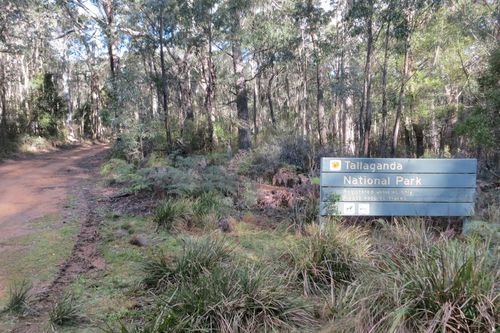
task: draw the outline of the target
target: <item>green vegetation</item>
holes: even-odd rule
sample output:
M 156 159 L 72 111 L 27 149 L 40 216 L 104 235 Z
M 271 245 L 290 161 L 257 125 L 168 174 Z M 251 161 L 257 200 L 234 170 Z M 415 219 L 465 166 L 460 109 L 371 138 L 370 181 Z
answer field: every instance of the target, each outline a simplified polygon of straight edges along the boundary
M 11 238 L 8 244 L 14 244 L 17 246 L 6 246 L 2 251 L 2 256 L 0 256 L 0 279 L 5 286 L 15 283 L 19 281 L 27 280 L 35 286 L 38 286 L 51 281 L 58 270 L 58 266 L 70 255 L 74 242 L 74 237 L 79 230 L 77 222 L 74 218 L 69 219 L 62 225 L 60 215 L 51 214 L 32 221 L 28 224 L 38 232 Z M 6 300 L 0 292 L 0 307 L 5 304 Z
M 499 281 L 500 207 L 498 191 L 499 164 L 500 3 L 491 1 L 297 0 L 256 1 L 212 0 L 116 0 L 0 1 L 0 159 L 18 150 L 26 152 L 47 150 L 65 141 L 112 140 L 109 158 L 101 167 L 99 186 L 110 188 L 97 194 L 89 209 L 105 214 L 94 239 L 106 264 L 75 279 L 48 315 L 53 331 L 178 332 L 464 332 L 499 332 Z M 421 218 L 403 219 L 321 219 L 318 211 L 320 158 L 325 156 L 422 158 L 478 158 L 477 214 L 461 231 L 451 219 L 441 224 Z M 60 264 L 70 253 L 79 227 L 76 218 L 63 225 L 57 215 L 34 221 L 39 232 L 10 239 L 0 258 L 0 321 L 11 327 L 12 317 L 24 312 L 30 293 L 24 284 L 13 288 L 8 298 L 3 283 L 28 279 L 35 289 L 51 281 Z M 331 196 L 326 208 L 335 216 L 338 196 Z M 65 208 L 75 208 L 78 203 L 68 202 Z
M 316 291 L 327 290 L 338 287 L 340 284 L 352 282 L 359 274 L 369 268 L 368 264 L 371 258 L 371 245 L 367 236 L 367 232 L 355 227 L 341 227 L 334 221 L 330 221 L 322 228 L 316 225 L 311 226 L 308 236 L 298 241 L 296 245 L 291 252 L 291 263 L 295 269 L 303 287 L 306 295 Z
M 7 302 L 2 312 L 16 314 L 21 315 L 25 313 L 29 310 L 30 306 L 30 296 L 31 286 L 30 282 L 24 280 L 21 282 L 15 283 L 11 286 L 9 290 L 9 294 Z
M 74 296 L 70 294 L 65 294 L 54 306 L 49 313 L 49 323 L 55 331 L 59 326 L 75 326 L 82 320 L 81 311 Z

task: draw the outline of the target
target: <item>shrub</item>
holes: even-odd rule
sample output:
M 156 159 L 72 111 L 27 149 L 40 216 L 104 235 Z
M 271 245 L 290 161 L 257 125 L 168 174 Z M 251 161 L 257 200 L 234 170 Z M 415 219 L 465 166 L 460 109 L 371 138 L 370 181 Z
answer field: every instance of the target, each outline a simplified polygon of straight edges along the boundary
M 101 170 L 101 175 L 106 177 L 112 181 L 112 182 L 116 182 L 123 183 L 130 180 L 132 174 L 134 173 L 135 167 L 124 160 L 120 159 L 113 158 L 104 164 Z
M 337 225 L 333 220 L 322 227 L 315 225 L 309 226 L 308 230 L 312 234 L 302 238 L 295 247 L 291 249 L 290 254 L 291 260 L 306 295 L 311 293 L 330 289 L 346 282 L 352 281 L 366 266 L 371 256 L 371 245 L 366 231 L 356 227 L 345 227 Z
M 304 172 L 310 170 L 311 166 L 312 167 L 314 155 L 313 154 L 313 147 L 311 143 L 302 137 L 291 136 L 287 137 L 284 137 L 281 141 L 280 161 L 286 164 L 292 165 L 298 168 L 299 170 Z
M 184 239 L 182 253 L 176 258 L 170 260 L 162 253 L 157 254 L 147 260 L 144 265 L 144 271 L 146 275 L 143 281 L 148 287 L 152 287 L 159 288 L 172 283 L 180 282 L 194 279 L 204 271 L 209 271 L 228 258 L 233 250 L 226 240 L 212 237 L 206 237 L 199 239 Z
M 171 230 L 175 223 L 187 221 L 191 219 L 193 213 L 192 208 L 192 202 L 187 199 L 176 199 L 170 198 L 160 203 L 156 210 L 154 215 L 153 220 L 157 225 L 157 230 L 162 229 Z
M 30 298 L 29 293 L 31 289 L 31 285 L 28 281 L 24 280 L 22 282 L 13 284 L 10 288 L 7 303 L 2 311 L 3 312 L 8 312 L 18 314 L 22 314 L 29 310 Z
M 214 270 L 205 272 L 192 281 L 180 283 L 167 301 L 162 305 L 162 309 L 154 322 L 165 331 L 174 332 L 198 331 L 211 332 L 230 332 L 289 331 L 299 328 L 311 328 L 315 323 L 313 316 L 307 307 L 289 290 L 287 281 L 274 271 L 256 268 L 242 268 L 231 265 L 227 267 L 218 267 Z
M 211 166 L 206 168 L 203 172 L 202 176 L 202 180 L 198 194 L 216 191 L 226 196 L 235 195 L 236 191 L 236 180 L 233 176 L 228 174 L 222 167 L 216 166 Z

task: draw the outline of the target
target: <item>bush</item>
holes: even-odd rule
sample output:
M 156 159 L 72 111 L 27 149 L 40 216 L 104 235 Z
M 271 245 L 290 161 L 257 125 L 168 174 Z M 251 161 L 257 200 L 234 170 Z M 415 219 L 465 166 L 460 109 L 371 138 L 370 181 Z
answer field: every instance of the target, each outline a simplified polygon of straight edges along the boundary
M 120 159 L 113 158 L 104 164 L 101 169 L 101 175 L 108 178 L 112 182 L 124 183 L 130 180 L 132 175 L 135 171 L 135 167 L 124 160 Z
M 332 220 L 322 227 L 315 225 L 309 226 L 308 230 L 312 234 L 302 238 L 295 247 L 291 249 L 290 254 L 292 264 L 295 268 L 299 281 L 302 283 L 305 294 L 329 290 L 347 282 L 353 281 L 355 277 L 367 267 L 367 264 L 371 257 L 371 245 L 366 231 L 356 227 L 342 227 L 338 225 Z
M 290 137 L 284 137 L 281 141 L 280 161 L 285 164 L 292 165 L 298 168 L 299 171 L 305 172 L 311 169 L 313 162 L 314 155 L 313 152 L 313 147 L 311 143 L 302 137 L 288 136 Z
M 192 208 L 192 202 L 187 199 L 178 199 L 170 198 L 160 203 L 156 210 L 154 215 L 153 220 L 157 225 L 157 229 L 163 229 L 170 230 L 174 227 L 175 223 L 189 221 L 192 217 L 193 213 Z
M 188 331 L 225 332 L 289 331 L 299 328 L 311 328 L 315 323 L 313 316 L 307 307 L 289 290 L 287 280 L 275 272 L 266 269 L 246 268 L 241 268 L 233 265 L 226 267 L 218 267 L 211 271 L 206 271 L 196 279 L 179 283 L 167 302 L 161 304 L 161 310 L 154 322 L 158 330 L 149 330 L 157 332 L 184 332 Z
M 197 278 L 199 274 L 205 271 L 209 271 L 213 269 L 230 256 L 232 249 L 226 240 L 212 237 L 207 237 L 199 239 L 184 239 L 182 253 L 176 258 L 170 260 L 162 253 L 155 255 L 147 260 L 144 265 L 144 271 L 146 275 L 143 281 L 147 287 L 161 288 L 171 283 L 175 283 L 189 281 Z

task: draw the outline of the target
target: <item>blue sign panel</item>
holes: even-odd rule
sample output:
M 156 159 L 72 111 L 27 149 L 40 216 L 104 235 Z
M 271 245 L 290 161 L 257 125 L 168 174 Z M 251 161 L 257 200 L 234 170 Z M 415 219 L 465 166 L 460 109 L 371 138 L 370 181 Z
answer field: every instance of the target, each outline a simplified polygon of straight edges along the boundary
M 399 202 L 395 203 L 391 202 L 340 202 L 332 204 L 321 202 L 321 215 L 362 216 L 469 216 L 473 214 L 474 203 L 407 203 Z
M 341 171 L 350 173 L 363 172 L 405 173 L 467 173 L 476 174 L 477 162 L 475 159 L 413 159 L 393 158 L 389 159 L 383 158 L 322 158 L 321 163 L 321 172 L 337 172 Z
M 436 188 L 475 188 L 476 178 L 475 174 L 425 174 L 419 173 L 412 174 L 366 173 L 357 173 L 353 174 L 349 173 L 340 172 L 338 173 L 323 173 L 321 176 L 321 184 L 324 186 L 347 187 L 378 187 L 391 188 L 395 187 Z
M 321 175 L 320 179 L 321 191 L 321 215 L 329 215 L 336 214 L 346 216 L 469 216 L 473 213 L 477 163 L 476 159 L 413 159 L 351 158 L 323 158 L 321 162 Z
M 475 188 L 368 188 L 370 187 L 358 188 L 323 187 L 321 201 L 328 201 L 332 196 L 337 197 L 339 201 L 370 202 L 432 202 L 469 203 L 474 201 Z

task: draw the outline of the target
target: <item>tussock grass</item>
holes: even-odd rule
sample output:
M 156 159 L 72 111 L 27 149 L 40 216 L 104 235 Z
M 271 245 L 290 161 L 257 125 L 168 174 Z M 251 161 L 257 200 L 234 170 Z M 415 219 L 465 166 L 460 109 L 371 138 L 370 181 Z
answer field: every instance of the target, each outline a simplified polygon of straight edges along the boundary
M 217 238 L 208 236 L 200 239 L 184 239 L 182 251 L 178 257 L 173 258 L 169 258 L 160 252 L 145 261 L 143 268 L 146 275 L 142 282 L 149 287 L 160 288 L 171 283 L 175 283 L 181 281 L 192 280 L 198 277 L 202 272 L 212 270 L 223 261 L 229 258 L 233 249 L 226 240 L 222 238 Z
M 408 256 L 403 253 L 385 257 L 384 266 L 377 271 L 367 274 L 350 288 L 356 289 L 355 301 L 336 311 L 344 314 L 338 318 L 334 331 L 343 332 L 493 332 L 500 319 L 497 309 L 500 304 L 499 291 L 499 270 L 498 249 L 493 254 L 488 244 L 474 240 L 463 241 L 457 240 L 442 239 L 427 247 L 418 249 L 413 257 Z
M 55 329 L 59 326 L 75 326 L 84 318 L 81 314 L 81 310 L 78 304 L 76 299 L 73 295 L 69 294 L 65 294 L 54 306 L 49 313 L 49 322 L 53 329 Z
M 29 310 L 31 298 L 30 297 L 31 284 L 27 280 L 23 280 L 10 286 L 9 291 L 8 300 L 2 312 L 7 313 L 11 313 L 21 315 L 25 313 Z
M 149 332 L 248 332 L 271 331 L 291 331 L 298 328 L 311 328 L 316 322 L 310 310 L 298 297 L 294 296 L 289 287 L 287 280 L 276 272 L 270 270 L 257 268 L 243 268 L 232 265 L 225 267 L 218 267 L 210 272 L 206 272 L 193 281 L 185 281 L 180 284 L 170 298 L 163 305 L 162 309 L 154 321 L 155 327 Z
M 306 231 L 311 235 L 305 236 L 290 251 L 291 262 L 303 287 L 304 294 L 307 295 L 324 289 L 329 290 L 336 287 L 340 284 L 352 281 L 361 270 L 366 267 L 372 254 L 372 247 L 366 231 L 357 227 L 349 227 L 341 226 L 332 220 L 322 227 L 315 224 L 310 226 Z
M 192 207 L 192 202 L 188 199 L 176 199 L 170 198 L 160 203 L 156 210 L 154 215 L 153 220 L 157 225 L 157 230 L 160 229 L 170 230 L 174 227 L 176 223 L 180 222 L 184 222 L 190 220 L 193 214 Z

